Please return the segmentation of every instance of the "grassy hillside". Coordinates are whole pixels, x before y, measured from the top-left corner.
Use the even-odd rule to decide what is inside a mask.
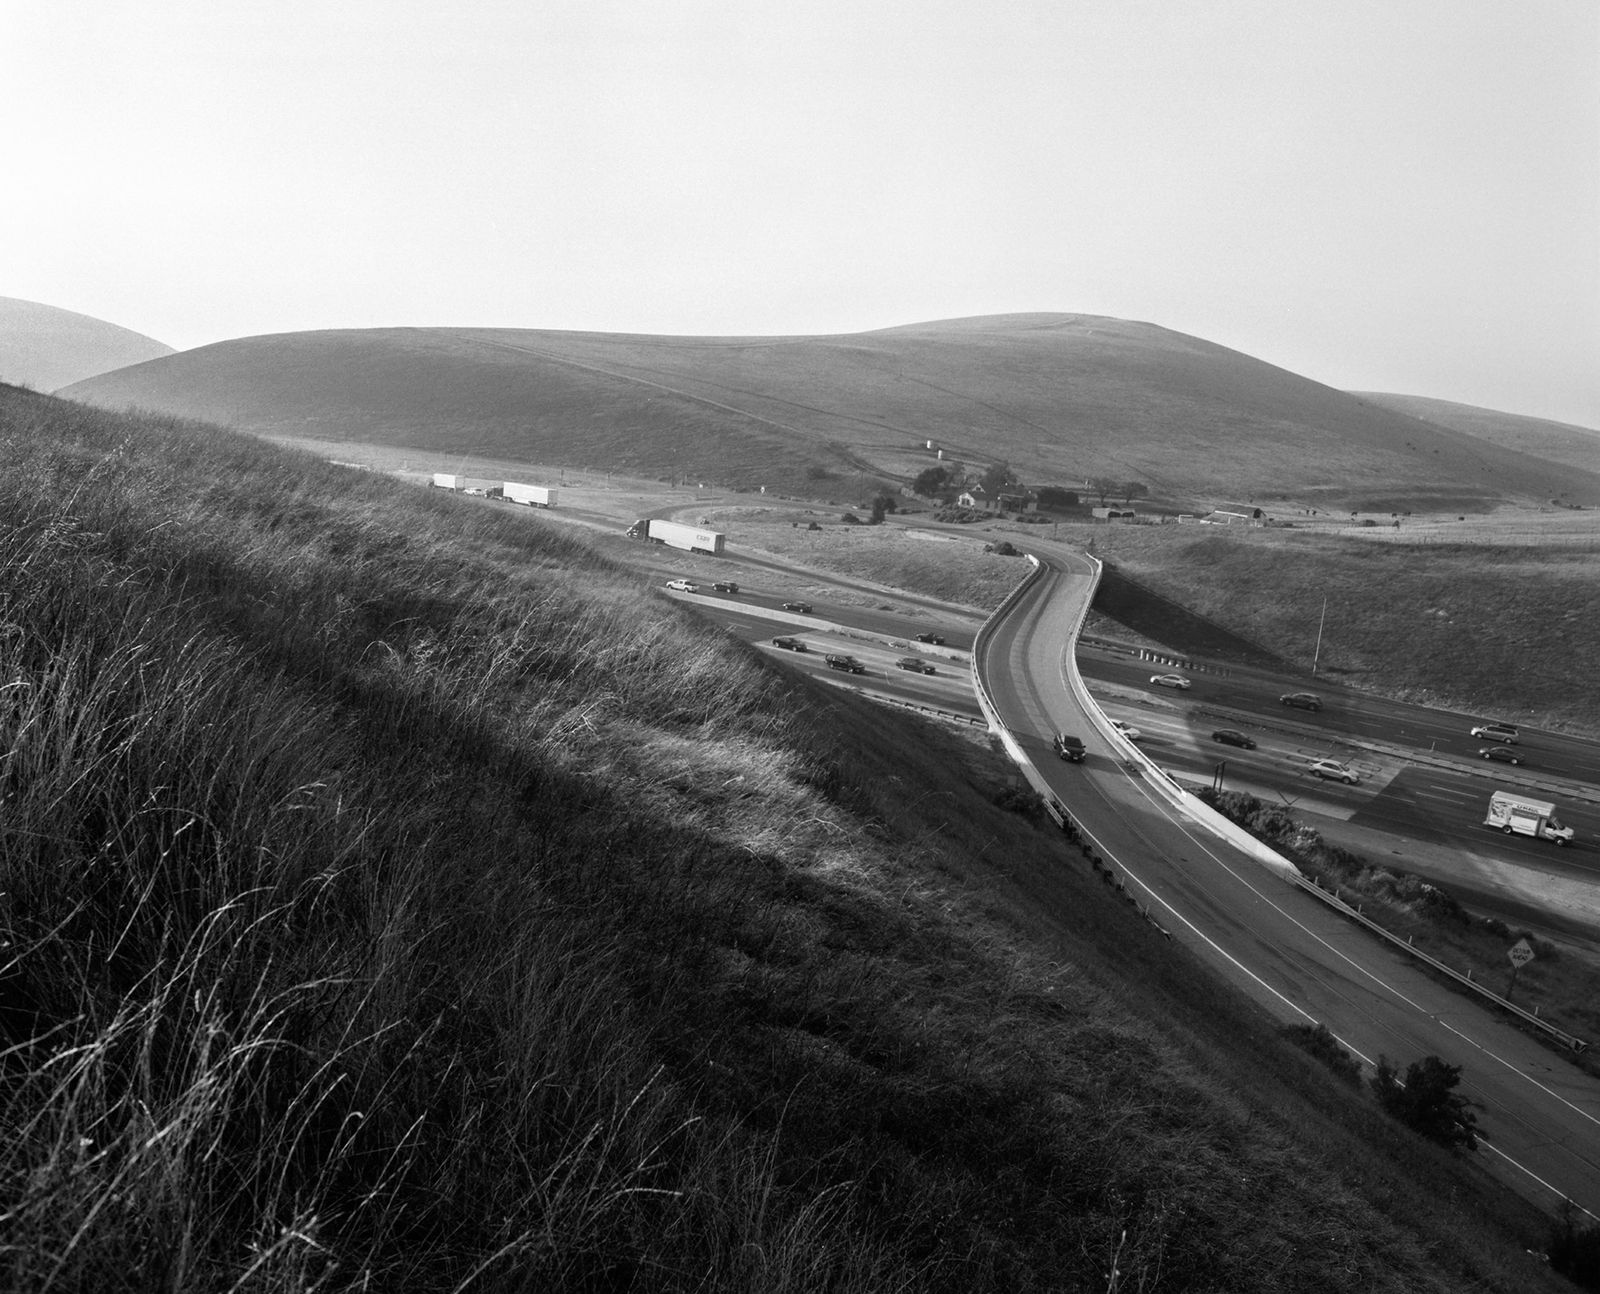
[[[1364,400],[1480,438],[1493,444],[1592,473],[1600,462],[1600,430],[1536,418],[1509,414],[1441,400],[1404,395],[1360,393]]]
[[[988,748],[798,679],[675,608],[542,521],[350,471],[200,426],[128,419],[0,390],[3,716],[0,1011],[7,1136],[0,1141],[5,1287],[16,1290],[923,1290],[1536,1291],[1560,1286],[1535,1257],[1545,1225],[1467,1164],[1403,1133],[1142,924],[1036,819],[992,803],[1005,779]]]
[[[0,381],[27,385],[46,392],[108,371],[175,353],[173,348],[146,336],[93,317],[26,300],[0,296]]]
[[[1273,529],[1228,531],[1186,526],[1077,528],[1122,574],[1288,660],[1311,664],[1324,597],[1328,612],[1320,645],[1320,669],[1333,678],[1394,697],[1600,733],[1600,696],[1582,683],[1584,663],[1592,660],[1595,628],[1600,622],[1600,531],[1509,543],[1489,535],[1456,540],[1448,534],[1394,538],[1357,531],[1345,535]]]
[[[873,475],[904,482],[934,462],[927,439],[971,467],[1007,459],[1028,481],[1070,484],[1095,476],[1142,480],[1159,495],[1200,505],[1245,499],[1335,503],[1380,488],[1416,507],[1476,508],[1506,496],[1600,502],[1600,473],[1575,473],[1358,399],[1219,346],[1148,324],[1079,315],[1019,315],[949,321],[836,337],[685,338],[526,330],[394,329],[289,334],[227,341],[75,385],[67,394],[110,407],[137,406],[216,420],[272,435],[372,441],[409,447],[775,488],[834,498],[830,484]]]

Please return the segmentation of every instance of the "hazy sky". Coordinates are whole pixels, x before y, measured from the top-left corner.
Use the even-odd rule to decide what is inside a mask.
[[[311,328],[435,324],[723,334],[845,332],[938,318],[1017,311],[1084,312],[1144,320],[1205,337],[1341,388],[1421,394],[1600,427],[1600,6],[1593,0],[381,0],[0,0],[5,202],[0,203],[0,292],[98,316],[183,348],[235,336]]]

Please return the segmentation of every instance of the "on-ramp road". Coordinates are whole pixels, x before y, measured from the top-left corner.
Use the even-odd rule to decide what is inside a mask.
[[[1086,709],[1087,693],[1071,685],[1073,635],[1096,578],[1089,558],[1044,557],[1042,573],[979,643],[975,664],[1002,722],[1053,792],[1156,920],[1208,964],[1286,1023],[1323,1023],[1346,1047],[1371,1065],[1383,1054],[1402,1066],[1430,1054],[1462,1068],[1461,1092],[1478,1104],[1483,1158],[1516,1190],[1551,1211],[1564,1199],[1600,1216],[1600,1083],[1570,1063],[1554,1044],[1534,1039],[1475,1001],[1434,981],[1404,954],[1372,936],[1278,873],[1186,818],[1125,760]],[[1061,729],[1081,735],[1090,753],[1082,765],[1056,759],[1050,736]]]

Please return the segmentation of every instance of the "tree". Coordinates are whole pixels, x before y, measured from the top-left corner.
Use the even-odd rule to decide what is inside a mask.
[[[1129,504],[1135,499],[1143,499],[1149,497],[1149,489],[1145,484],[1135,481],[1122,482],[1116,491],[1122,498],[1125,506]]]
[[[1078,492],[1054,486],[1040,486],[1036,492],[1040,509],[1064,509],[1077,507],[1080,503]]]
[[[1454,1090],[1459,1084],[1461,1069],[1431,1055],[1408,1066],[1403,1084],[1398,1078],[1396,1066],[1380,1055],[1377,1073],[1370,1082],[1380,1104],[1389,1113],[1424,1136],[1449,1148],[1475,1149],[1478,1137],[1473,1102]]]
[[[1100,506],[1105,506],[1108,495],[1113,495],[1117,493],[1121,483],[1109,478],[1095,477],[1086,482],[1086,487],[1095,493],[1099,501]]]
[[[950,472],[945,466],[935,466],[924,470],[915,477],[911,486],[914,493],[929,497],[938,497],[950,482]]]
[[[1018,483],[1018,478],[1008,463],[1001,461],[997,461],[985,470],[980,477],[979,481],[988,497],[993,499],[1008,486]]]
[[[896,500],[889,494],[880,494],[872,498],[870,524],[883,524],[886,514],[896,511]]]

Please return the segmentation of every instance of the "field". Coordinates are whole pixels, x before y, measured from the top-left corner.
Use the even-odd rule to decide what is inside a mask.
[[[1562,1287],[1539,1258],[1551,1228],[1474,1167],[1401,1129],[1145,928],[1008,789],[1006,765],[987,745],[799,679],[677,609],[562,527],[189,425],[105,415],[21,392],[0,391],[0,560],[4,560],[3,999],[7,1135],[0,1149],[5,1285],[15,1290],[926,1290],[1535,1291]]]
[[[1593,659],[1594,626],[1600,623],[1600,549],[1593,526],[1530,535],[1529,518],[1505,515],[1497,526],[1481,520],[1471,531],[1423,527],[1416,537],[1378,539],[1358,529],[1339,534],[1269,530],[1226,532],[1178,527],[1099,527],[1092,532],[1097,552],[1123,572],[1202,615],[1223,622],[1284,657],[1307,666],[1317,656],[1321,673],[1385,695],[1579,732],[1600,733],[1600,695],[1580,683],[1584,663]]]

